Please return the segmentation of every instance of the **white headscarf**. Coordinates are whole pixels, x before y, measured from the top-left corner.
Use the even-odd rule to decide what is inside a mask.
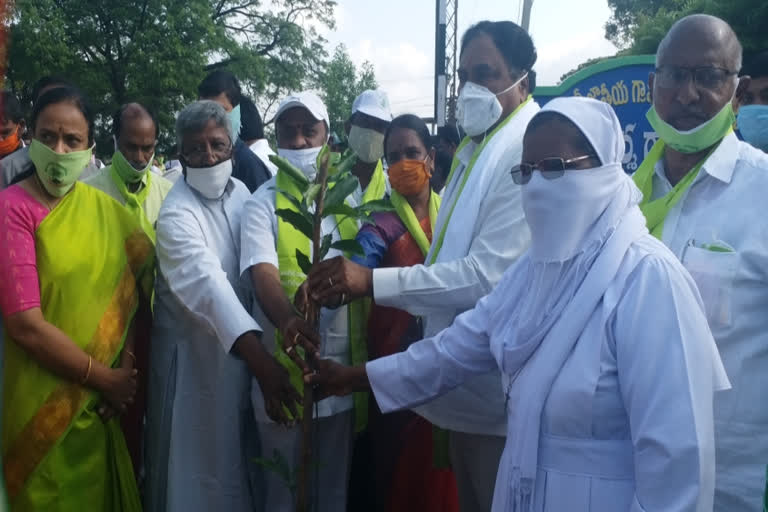
[[[566,117],[577,126],[591,143],[603,165],[598,168],[566,171],[562,177],[548,181],[536,170],[529,183],[523,186],[523,205],[532,234],[532,247],[517,266],[515,280],[510,287],[510,295],[515,298],[513,311],[504,311],[505,321],[500,324],[501,354],[495,354],[500,361],[510,405],[507,446],[505,455],[513,472],[499,476],[496,499],[512,499],[502,510],[528,511],[531,507],[537,464],[541,412],[553,383],[618,270],[631,243],[647,233],[644,217],[637,206],[642,196],[620,165],[624,150],[623,133],[610,105],[592,99],[571,97],[552,100],[538,113],[555,112]]]

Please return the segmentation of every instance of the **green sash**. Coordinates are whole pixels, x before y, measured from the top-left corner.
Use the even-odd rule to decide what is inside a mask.
[[[364,192],[362,202],[364,204],[374,200],[378,200],[383,199],[386,193],[386,179],[383,170],[382,160],[379,160],[368,185]]]
[[[423,230],[410,205],[404,197],[393,189],[390,197],[391,201],[397,212],[398,216],[418,245],[425,257],[430,250],[430,242]],[[433,234],[441,199],[439,195],[432,190],[429,201],[429,216]]]
[[[663,235],[664,222],[669,212],[680,200],[698,175],[701,168],[712,153],[717,148],[714,148],[694,167],[665,195],[653,200],[653,177],[655,173],[655,166],[663,156],[666,145],[660,138],[654,145],[638,169],[632,177],[635,183],[643,194],[643,199],[639,207],[645,216],[648,230],[656,238],[661,240]]]
[[[144,211],[143,206],[149,194],[150,188],[152,184],[152,171],[146,171],[146,181],[143,185],[143,187],[139,192],[135,193],[130,192],[114,167],[110,165],[110,175],[118,190],[125,201],[125,207],[131,211],[139,222],[142,228],[155,244],[156,238],[154,227]]]
[[[514,111],[486,136],[481,144],[475,149],[462,178],[447,216],[443,224],[439,234],[435,239],[435,249],[430,259],[429,264],[434,264],[442,247],[446,233],[450,220],[465,186],[477,160],[485,147],[493,138],[495,134],[510,122],[520,110],[534,99],[529,95],[526,101],[520,104]],[[446,181],[446,190],[451,181],[459,164],[458,157],[454,157],[449,175]],[[470,143],[472,139],[469,137],[465,137],[456,150],[457,156],[466,145]]]
[[[12,508],[17,511],[46,510],[53,506],[60,511],[98,510],[139,511],[141,507],[131,462],[117,417],[104,424],[93,408],[100,397],[89,388],[60,378],[42,367],[6,335],[2,447],[5,480]],[[42,222],[35,235],[42,312],[45,319],[63,331],[81,348],[100,363],[110,366],[117,362],[131,321],[138,305],[139,284],[153,263],[153,245],[134,219],[120,204],[94,188],[78,183]]]
[[[301,284],[306,280],[306,276],[299,265],[296,256],[296,250],[300,249],[309,252],[311,248],[311,243],[307,237],[288,223],[278,217],[278,226],[277,247],[278,265],[282,287],[288,297],[292,299]],[[304,389],[302,372],[285,352],[281,334],[277,330],[275,353],[276,357],[289,372],[291,383],[302,394]],[[290,194],[297,199],[301,199],[301,193],[289,177],[279,170],[276,177],[277,188]],[[350,218],[343,219],[337,215],[338,230],[343,239],[354,239],[358,229],[354,220]],[[276,210],[285,209],[297,211],[296,207],[277,190],[275,203]],[[299,418],[303,412],[299,410]]]

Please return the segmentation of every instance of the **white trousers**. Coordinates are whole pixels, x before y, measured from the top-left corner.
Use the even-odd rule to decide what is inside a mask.
[[[311,468],[311,485],[313,494],[319,491],[317,512],[342,512],[346,510],[352,441],[353,417],[351,410],[328,417],[316,419],[316,436],[313,450],[317,468]],[[294,471],[300,465],[301,451],[301,426],[290,429],[271,423],[259,423],[259,434],[261,446],[261,458],[272,459],[275,452],[280,453]],[[273,471],[264,469],[265,493],[265,512],[291,511],[295,509],[295,500],[283,478]]]

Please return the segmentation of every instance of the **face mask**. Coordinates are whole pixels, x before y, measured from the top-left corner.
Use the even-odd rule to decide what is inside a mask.
[[[196,190],[205,197],[209,199],[219,199],[224,193],[232,173],[232,159],[227,159],[211,167],[197,168],[186,167],[186,180],[189,186]]]
[[[35,167],[36,173],[47,192],[55,197],[63,197],[73,186],[91,160],[93,147],[84,150],[67,153],[57,153],[34,138],[29,147],[29,156]]]
[[[233,141],[237,139],[240,133],[241,129],[241,120],[240,105],[236,105],[228,114],[232,129],[232,139]]]
[[[513,89],[528,76],[527,71],[521,78],[505,90],[495,94],[485,87],[471,82],[466,82],[459,95],[457,103],[457,120],[468,136],[473,137],[484,134],[500,119],[503,108],[497,97]]]
[[[139,183],[152,166],[152,162],[154,158],[154,154],[150,157],[149,162],[144,168],[138,169],[126,159],[122,152],[118,150],[114,153],[111,165],[115,168],[116,172],[125,183]]]
[[[0,158],[4,157],[13,152],[19,147],[20,141],[17,128],[16,131],[4,139],[0,141]]]
[[[680,131],[660,118],[653,105],[646,115],[651,126],[665,143],[676,151],[687,154],[700,152],[712,146],[724,137],[732,127],[735,121],[735,117],[732,106],[731,101],[728,101],[718,114],[711,119],[690,130]]]
[[[747,105],[739,108],[737,122],[739,130],[745,141],[764,152],[768,152],[768,105]]]
[[[316,147],[298,150],[294,150],[281,148],[277,150],[279,156],[283,157],[303,172],[306,177],[310,180],[314,180],[318,170],[317,158],[322,149],[322,145],[321,147]]]
[[[427,169],[426,160],[411,160],[403,159],[389,167],[388,174],[391,186],[403,196],[413,196],[421,192],[428,185],[431,174]]]
[[[576,255],[583,246],[585,238],[597,219],[607,207],[624,177],[622,175],[623,171],[620,165],[610,165],[597,168],[566,171],[564,175],[553,180],[545,179],[539,171],[534,171],[530,181],[522,187],[523,208],[532,235],[531,254],[533,259],[543,261],[564,261]]]
[[[350,147],[361,161],[368,163],[376,163],[383,155],[384,151],[383,144],[385,135],[374,130],[360,127],[356,125],[352,125],[350,131],[348,142]]]

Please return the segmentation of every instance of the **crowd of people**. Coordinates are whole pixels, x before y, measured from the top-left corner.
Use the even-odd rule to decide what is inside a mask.
[[[351,105],[344,138],[330,132],[329,111],[314,91],[285,96],[274,115],[274,152],[256,107],[230,71],[215,70],[199,84],[198,97],[175,118],[176,162],[157,159],[158,123],[146,105],[125,103],[111,119],[114,151],[107,166],[94,156],[95,114],[85,94],[66,78],[44,77],[36,84],[30,116],[8,91],[0,97],[0,300],[3,336],[1,448],[5,491],[12,511],[294,511],[302,432],[297,420],[305,384],[315,388],[312,500],[318,511],[583,512],[627,511],[756,512],[762,510],[768,460],[768,411],[760,399],[768,372],[768,223],[757,214],[768,182],[768,52],[743,58],[738,36],[725,21],[703,14],[679,19],[660,43],[650,80],[653,102],[647,116],[659,138],[633,177],[623,172],[624,134],[612,106],[590,98],[556,98],[540,108],[534,99],[537,53],[530,35],[511,21],[483,21],[469,28],[461,39],[457,123],[431,134],[423,119],[410,113],[393,117],[385,91],[366,90]],[[333,241],[356,239],[364,253],[351,255],[334,248],[305,275],[296,252],[310,250],[309,237],[275,212],[297,208],[295,180],[268,158],[276,153],[314,181],[325,147],[344,145],[356,156],[350,172],[359,180],[346,205],[388,204],[364,223],[328,215],[319,233]],[[317,328],[303,314],[312,301],[321,306]],[[302,349],[319,357],[312,370],[296,356]]]

